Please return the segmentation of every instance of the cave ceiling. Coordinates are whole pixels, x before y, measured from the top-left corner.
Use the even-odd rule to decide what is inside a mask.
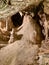
[[[23,0],[0,0],[0,18],[2,18],[12,15],[17,12],[24,9],[29,6],[32,5],[38,5],[39,4],[41,0],[25,0],[27,1]]]

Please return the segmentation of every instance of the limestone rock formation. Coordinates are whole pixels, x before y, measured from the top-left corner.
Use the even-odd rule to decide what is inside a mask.
[[[49,0],[45,0],[43,4],[44,6],[44,12],[49,15]]]
[[[23,0],[0,0],[0,49],[1,47],[0,52],[0,65],[49,65],[49,4],[49,0],[25,0],[27,1]],[[21,19],[22,15],[24,15],[23,18],[24,19],[20,21],[23,21],[21,22],[22,24],[15,27],[14,25],[11,17],[16,14],[18,13],[16,12],[20,12],[20,10],[22,14],[23,13],[20,17]],[[44,36],[48,36],[45,38],[45,37],[42,39],[43,36],[42,35],[43,29],[45,33],[46,30],[48,30]],[[19,22],[18,23],[16,17],[15,19],[16,15],[14,18],[16,23],[15,24],[19,23]],[[44,19],[42,14],[45,14],[46,18],[46,19],[45,21],[45,16]],[[41,27],[40,21],[42,21],[43,25]],[[40,13],[42,17],[40,17],[38,13]],[[44,22],[48,23],[47,24],[47,25],[43,23]],[[19,21],[19,16],[18,15],[18,19]],[[11,43],[13,44],[8,44]]]
[[[22,65],[20,64],[25,65],[27,65],[30,64],[28,65],[33,64],[34,65],[35,61],[34,61],[36,58],[38,51],[38,46],[37,45],[33,45],[30,43],[25,42],[21,40],[22,41],[17,41],[12,44],[9,45],[5,47],[0,50],[0,65]]]
[[[49,51],[46,51],[42,53],[39,53],[39,65],[49,65]]]
[[[41,46],[41,50],[40,48],[41,51],[46,52],[46,50],[49,50],[49,38],[47,38],[47,39],[42,41]]]
[[[41,43],[42,37],[42,36],[39,25],[38,25],[34,19],[33,20],[31,16],[26,14],[24,17],[22,26],[20,26],[20,29],[22,27],[22,29],[16,33],[19,35],[22,34],[23,36],[22,37],[23,41],[24,39],[28,40],[34,44],[37,44],[35,43],[40,44]]]
[[[5,17],[10,16],[19,11],[20,10],[22,10],[27,7],[31,5],[38,5],[39,4],[41,0],[36,0],[38,1],[34,0],[25,0],[27,1],[23,0],[0,0],[0,4],[1,2],[0,7],[0,18],[4,18]],[[9,4],[10,1],[11,4]]]
[[[23,23],[22,26],[20,26],[21,29],[20,30],[19,32],[17,32],[17,35],[22,35],[22,38],[20,40],[14,42],[14,43],[11,44],[8,44],[7,46],[0,49],[0,65],[16,65],[17,64],[17,65],[20,65],[23,64],[23,65],[28,65],[28,64],[30,65],[30,64],[33,64],[34,65],[34,64],[37,64],[35,60],[36,60],[36,56],[37,56],[39,50],[38,45],[35,44],[38,43],[40,44],[41,41],[40,35],[41,34],[40,31],[39,32],[40,28],[38,28],[38,26],[34,20],[34,19],[32,19],[32,17],[30,15],[25,14],[24,19],[23,19]],[[4,59],[4,61],[2,61]],[[22,28],[21,27],[22,27]],[[36,27],[37,27],[37,28]],[[6,53],[5,53],[6,52]]]
[[[16,28],[14,28],[16,35],[15,33],[13,38],[14,38],[13,42],[14,41],[21,39],[22,36],[22,39],[31,40],[28,42],[32,42],[33,44],[37,44],[36,43],[40,45],[42,38],[41,30],[39,26],[34,19],[31,19],[33,18],[29,15],[25,15],[23,19],[23,23],[22,24],[18,29],[19,31],[17,33]],[[3,31],[4,26],[1,26],[1,30],[0,35],[1,33],[0,37],[0,41],[4,41],[3,42],[5,41],[8,45],[8,41],[10,41],[10,39],[12,43],[12,38],[10,37],[13,36],[9,33],[13,30],[10,30],[14,27],[12,27],[13,25],[11,21],[10,22],[10,18],[8,19],[7,20],[8,24],[7,22],[8,26],[7,24],[8,30],[6,32],[6,23],[5,25],[5,29]],[[20,27],[20,31],[19,29]],[[27,22],[26,23],[26,21],[27,21]],[[3,25],[3,24],[2,23],[2,25]],[[24,33],[24,31],[25,31],[25,32]]]

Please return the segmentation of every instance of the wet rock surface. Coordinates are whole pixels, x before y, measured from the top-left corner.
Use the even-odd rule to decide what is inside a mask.
[[[38,44],[40,44],[42,38],[40,36],[41,35],[41,32],[39,31],[40,30],[40,28],[38,25],[35,21],[34,19],[32,19],[32,17],[30,15],[25,14],[24,18],[23,18],[23,24],[20,26],[21,29],[17,32],[17,35],[22,35],[21,39],[17,41],[17,40],[11,44],[9,44],[7,46],[0,49],[0,63],[1,65],[10,65],[11,64],[11,65],[16,65],[16,64],[19,65],[19,64],[28,65],[29,64],[30,65],[30,64],[37,64],[37,62],[35,60],[39,50],[39,48],[38,48]],[[13,36],[13,31],[12,31],[12,36]],[[37,38],[37,36],[39,37]],[[10,39],[12,41],[12,39]],[[4,59],[4,61],[2,61]],[[37,26],[35,27],[35,26]],[[36,27],[38,27],[36,28]],[[32,33],[30,34],[30,33]],[[36,51],[34,52],[34,51]],[[7,52],[5,53],[5,52]],[[4,58],[4,57],[6,57]],[[26,60],[26,59],[28,59]],[[22,28],[21,27],[22,27]],[[37,45],[36,44],[37,44]],[[11,53],[10,53],[11,52]],[[4,53],[4,54],[3,53]],[[3,54],[3,55],[2,55]],[[7,59],[8,58],[8,59]]]

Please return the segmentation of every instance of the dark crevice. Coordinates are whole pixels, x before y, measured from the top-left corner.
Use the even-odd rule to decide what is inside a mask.
[[[8,5],[11,5],[11,1],[9,0]]]
[[[23,16],[21,16],[19,12],[17,13],[12,16],[11,15],[11,19],[12,21],[14,26],[17,27],[21,26],[23,22]]]

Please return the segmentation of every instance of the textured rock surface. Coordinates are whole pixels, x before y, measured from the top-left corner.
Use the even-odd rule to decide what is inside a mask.
[[[10,32],[13,26],[13,24],[10,17],[14,14],[18,12],[19,10],[24,11],[24,10],[30,13],[30,12],[31,11],[33,10],[29,8],[33,8],[34,6],[32,5],[35,5],[35,10],[36,9],[36,4],[37,5],[43,0],[25,0],[27,1],[23,0],[0,0],[0,24],[2,23],[2,25],[0,25],[0,27],[2,28],[2,32],[0,29],[0,46],[3,47],[3,48],[0,49],[0,65],[36,65],[40,64],[38,65],[49,65],[49,39],[45,40],[43,40],[42,44],[40,44],[41,42],[42,36],[40,27],[38,25],[34,19],[32,19],[32,17],[28,15],[25,15],[23,20],[23,24],[18,28],[19,31],[14,33],[17,34],[13,36],[17,39],[14,39],[15,42],[11,44],[7,45],[8,42],[10,38],[9,39],[10,35]],[[44,0],[44,3],[43,1],[44,8],[44,13],[46,13],[46,18],[49,22],[49,1],[48,0]],[[6,27],[5,29],[6,25],[6,22],[5,21],[7,20],[9,28],[8,27],[8,31],[6,31]],[[36,58],[37,54],[39,56],[39,59],[38,64],[37,64],[37,63],[38,57],[36,61]],[[38,44],[42,46],[41,47],[39,51]],[[40,9],[40,5],[39,8],[38,7],[38,5],[37,8],[39,9],[36,10]],[[37,12],[34,12],[38,14],[38,10]],[[5,47],[2,46],[7,46]],[[9,20],[8,18],[9,16]],[[20,27],[20,31],[19,29]],[[19,41],[16,41],[17,40]],[[29,10],[30,9],[30,11]],[[39,55],[38,54],[39,53]]]
[[[42,39],[42,35],[40,30],[40,28],[34,19],[32,19],[32,17],[30,15],[25,15],[23,19],[23,24],[20,26],[20,30],[18,32],[15,31],[17,33],[17,37],[16,34],[14,35],[15,38],[14,38],[14,40],[19,40],[21,38],[26,40],[26,39],[29,40],[29,42],[32,42],[33,44],[36,44],[36,43],[40,45]],[[3,31],[1,30],[2,32],[0,32],[0,41],[3,41],[3,42],[5,41],[7,43],[9,41],[9,38],[10,38],[10,31]],[[9,23],[8,24],[9,25],[9,28],[8,29],[10,30],[12,26],[12,23],[10,22],[10,19],[8,20]],[[1,42],[0,44],[2,44]],[[4,26],[3,26],[4,29]],[[16,30],[16,28],[15,29]],[[19,37],[19,36],[21,36]],[[10,25],[9,24],[10,24]]]
[[[23,35],[21,39],[22,40],[16,41],[13,43],[8,45],[8,46],[1,48],[0,53],[0,65],[17,65],[15,64],[19,65],[23,64],[22,65],[34,64],[32,65],[36,64],[36,61],[35,60],[38,53],[39,47],[38,49],[38,45],[35,44],[38,43],[39,43],[41,39],[40,37],[40,31],[39,33],[40,28],[38,28],[38,25],[36,25],[35,21],[33,20],[31,16],[27,15],[24,16],[22,27],[21,25],[22,29],[16,34],[21,35]],[[4,61],[1,60],[5,59],[4,60]],[[38,36],[38,38],[36,37]],[[35,28],[35,26],[36,26],[36,27]],[[37,27],[37,30],[36,28]],[[6,53],[5,54],[5,52],[6,52]],[[39,34],[39,35],[38,35],[38,34]]]
[[[33,18],[29,15],[25,15],[24,17],[22,27],[21,25],[22,29],[17,33],[18,35],[22,34],[23,35],[22,39],[26,39],[35,44],[38,43],[36,44],[40,44],[40,43],[42,39],[42,35],[40,29],[40,28],[34,19],[31,19]]]
[[[18,42],[14,42],[14,43],[9,45],[4,48],[3,47],[0,51],[0,65],[22,65],[20,64],[25,65],[32,64],[36,61],[34,61],[36,58],[38,51],[38,46],[37,45],[33,45],[29,43],[27,43],[23,41],[16,41]],[[4,59],[4,60],[3,61],[3,59]]]
[[[49,38],[47,39],[42,41],[41,46],[41,50],[40,48],[41,51],[46,52],[46,50],[49,50]]]
[[[11,4],[10,5],[8,4],[9,0],[1,0],[0,3],[1,3],[0,6],[0,18],[2,18],[12,15],[20,10],[22,10],[27,7],[31,5],[38,5],[41,0],[36,0],[38,1],[34,0],[25,0],[27,1],[23,0],[10,0]],[[6,6],[3,6],[4,5]]]
[[[44,12],[47,14],[49,14],[49,0],[45,0],[43,4],[44,4]]]
[[[49,65],[49,50],[47,53],[47,51],[43,53],[39,53],[39,65]]]

